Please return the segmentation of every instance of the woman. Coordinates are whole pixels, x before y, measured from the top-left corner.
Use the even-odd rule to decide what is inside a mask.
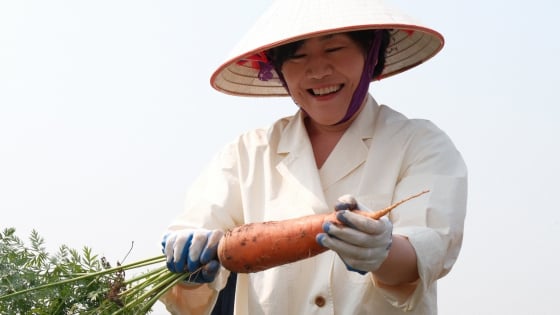
[[[370,81],[399,73],[417,65],[430,58],[442,48],[443,40],[440,34],[377,1],[280,0],[275,2],[239,45],[232,58],[217,70],[211,78],[212,86],[221,92],[237,95],[272,96],[289,95],[299,109],[294,116],[282,118],[267,129],[247,132],[225,147],[195,182],[187,196],[186,209],[170,226],[163,243],[170,270],[177,272],[205,267],[203,272],[172,289],[162,300],[173,314],[210,314],[230,273],[219,265],[215,249],[225,230],[246,223],[288,219],[316,213],[329,213],[342,195],[351,194],[362,208],[379,209],[403,198],[427,189],[430,193],[406,203],[393,211],[388,218],[372,220],[348,211],[338,212],[343,227],[326,224],[323,233],[317,236],[317,242],[331,250],[314,257],[251,274],[239,274],[235,286],[235,313],[241,314],[437,314],[436,281],[449,272],[457,257],[461,246],[466,208],[467,172],[462,157],[445,133],[428,121],[409,119],[387,106],[379,105],[368,92]]]

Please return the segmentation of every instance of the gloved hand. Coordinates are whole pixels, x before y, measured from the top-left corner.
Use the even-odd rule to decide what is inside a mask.
[[[203,283],[213,282],[221,264],[217,259],[217,251],[218,243],[223,235],[223,231],[219,230],[195,229],[183,229],[170,232],[164,236],[162,243],[162,250],[167,258],[167,267],[170,271],[178,273],[187,271],[193,274],[185,280],[188,282]]]
[[[346,265],[348,270],[364,274],[368,272],[377,270],[381,265],[388,255],[392,242],[392,222],[386,217],[376,220],[364,216],[350,211],[358,208],[357,204],[354,198],[350,196],[342,196],[335,208],[337,212],[337,219],[344,224],[343,226],[337,225],[331,222],[327,222],[322,226],[325,233],[317,234],[317,241],[322,245],[336,252]]]

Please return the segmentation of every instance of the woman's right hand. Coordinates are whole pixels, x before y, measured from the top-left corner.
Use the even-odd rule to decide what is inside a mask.
[[[223,235],[223,231],[219,230],[195,229],[183,229],[179,230],[171,231],[164,236],[162,243],[162,252],[166,255],[167,267],[171,271],[176,273],[187,272],[192,273],[186,280],[187,282],[202,283],[207,283],[213,281],[219,269],[220,265],[217,256],[217,250],[218,244]]]

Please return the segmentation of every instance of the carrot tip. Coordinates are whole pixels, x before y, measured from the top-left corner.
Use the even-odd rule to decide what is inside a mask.
[[[379,219],[390,212],[394,209],[398,207],[400,205],[410,200],[418,197],[430,191],[431,190],[425,190],[418,193],[396,202],[389,206],[385,208],[370,214],[370,217],[375,219]]]

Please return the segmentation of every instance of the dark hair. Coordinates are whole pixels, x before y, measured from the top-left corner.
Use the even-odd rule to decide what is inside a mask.
[[[301,46],[303,44],[303,40],[290,43],[267,50],[265,53],[279,75],[281,76],[280,71],[284,62],[292,57]],[[359,31],[354,31],[345,33],[361,47],[366,54],[371,46],[373,41],[375,30],[363,30]],[[385,64],[385,53],[390,40],[390,34],[388,30],[383,30],[381,44],[377,64],[373,73],[373,78],[377,78],[383,71]]]

